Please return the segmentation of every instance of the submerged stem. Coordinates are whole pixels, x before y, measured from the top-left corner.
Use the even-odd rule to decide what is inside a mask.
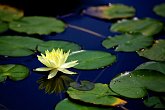
[[[96,77],[92,82],[96,82],[101,76],[107,68],[104,68]]]
[[[96,36],[101,38],[105,38],[105,36],[91,30],[83,28],[83,27],[76,26],[71,24],[68,24],[68,27],[82,31]]]
[[[128,109],[122,105],[118,107],[122,108],[120,109],[126,110],[130,110]]]

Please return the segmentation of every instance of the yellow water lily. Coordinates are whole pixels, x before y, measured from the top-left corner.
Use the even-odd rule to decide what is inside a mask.
[[[55,75],[56,77],[57,72],[60,71],[66,74],[78,74],[75,72],[73,72],[66,69],[76,66],[78,64],[77,61],[76,59],[76,61],[66,62],[67,59],[70,53],[70,51],[66,52],[66,53],[61,49],[54,50],[54,48],[50,53],[47,49],[45,52],[45,55],[41,53],[41,56],[37,55],[39,56],[37,56],[39,61],[45,65],[47,67],[36,68],[35,71],[50,71],[49,76],[48,74],[48,79],[50,79],[54,77]]]

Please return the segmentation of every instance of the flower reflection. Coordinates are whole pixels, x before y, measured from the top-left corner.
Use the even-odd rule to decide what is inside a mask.
[[[70,84],[70,83],[74,81],[74,80],[67,76],[68,75],[63,75],[59,74],[61,75],[56,75],[56,76],[50,79],[47,79],[47,77],[42,77],[36,82],[40,84],[39,87],[39,89],[45,89],[45,92],[49,94],[55,93],[59,93],[66,90]]]

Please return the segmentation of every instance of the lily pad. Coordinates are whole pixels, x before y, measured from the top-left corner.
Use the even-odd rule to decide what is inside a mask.
[[[81,69],[88,70],[101,68],[106,66],[110,65],[116,61],[116,56],[112,55],[109,53],[101,51],[84,50],[83,50],[79,51],[76,51],[70,54],[69,58],[68,56],[68,61],[71,61],[78,60],[78,63],[80,63],[72,68]]]
[[[136,68],[136,70],[143,69],[155,70],[165,74],[165,63],[163,62],[159,62],[149,61],[151,62],[147,62],[140,65]]]
[[[70,83],[70,86],[75,89],[83,91],[84,90],[85,91],[92,90],[94,87],[95,86],[94,83],[87,81],[80,81],[81,83],[80,85],[78,82],[74,82]]]
[[[0,20],[3,21],[10,22],[14,20],[16,20],[22,17],[23,17],[24,14],[23,11],[10,6],[5,5],[1,5],[0,3]]]
[[[52,17],[35,16],[30,16],[28,17],[23,17],[22,19],[15,21],[14,21],[9,24],[9,28],[12,30],[19,32],[23,32],[29,34],[37,34],[41,35],[45,34],[45,35],[49,34],[53,32],[60,33],[64,31],[66,26],[62,21]]]
[[[165,75],[157,71],[147,70],[136,70],[131,73],[129,72],[125,72],[125,73],[120,75],[113,79],[110,83],[110,88],[115,92],[123,96],[131,98],[141,98],[147,95],[147,91],[148,89],[156,92],[165,92],[165,86],[164,88],[165,82]]]
[[[79,100],[84,102],[93,104],[97,105],[110,106],[117,106],[126,104],[127,102],[119,98],[115,97],[110,94],[110,89],[109,89],[107,84],[96,83],[95,86],[95,88],[89,91],[83,91],[77,90],[71,87],[68,88],[67,92],[72,99],[74,99]]]
[[[118,51],[130,52],[139,50],[139,49],[147,47],[151,45],[153,41],[153,38],[152,37],[144,36],[140,34],[133,34],[135,35],[131,34],[133,35],[129,34],[125,34],[123,35],[118,35],[114,37],[109,37],[102,42],[102,44],[105,48],[110,49],[108,48],[112,48],[116,46],[117,46],[115,50]]]
[[[49,50],[60,48],[67,52],[68,51],[70,50],[72,52],[73,51],[77,51],[81,49],[81,48],[78,44],[70,42],[64,41],[48,41],[43,43],[42,43],[38,45],[38,51],[43,52],[46,50],[47,50],[51,51]]]
[[[69,100],[66,98],[65,99],[59,102],[55,108],[55,110],[115,110],[112,108],[106,108],[96,107],[84,105],[80,104],[82,105],[73,102]]]
[[[37,46],[38,44],[43,43],[43,41],[35,38],[26,37],[22,36],[1,36],[0,39],[0,55],[9,56],[16,56],[14,57],[26,56],[34,54]]]
[[[165,3],[161,3],[163,4],[156,5],[153,10],[156,14],[160,16],[165,17],[165,10],[164,12],[165,8]]]
[[[161,109],[165,108],[165,104],[163,104],[163,103],[159,97],[154,96],[152,97],[147,98],[149,99],[144,100],[144,104],[148,107],[159,108],[160,109],[161,107]]]
[[[4,31],[8,30],[8,24],[1,21],[0,22],[0,33],[4,32]]]
[[[159,39],[161,40],[156,40],[154,44],[153,43],[152,47],[144,49],[141,50],[137,52],[139,55],[140,56],[147,58],[151,60],[160,61],[165,61],[165,40],[161,39],[163,40]]]
[[[111,20],[112,19],[126,18],[133,17],[135,14],[135,9],[132,7],[126,5],[120,4],[113,4],[109,6],[102,6],[90,7],[83,11],[84,14],[95,17],[103,19]]]
[[[146,36],[148,36],[156,34],[160,32],[163,28],[163,23],[162,23],[159,21],[154,19],[148,18],[144,18],[146,19],[132,20],[124,20],[120,22],[113,24],[110,29],[111,31],[116,32],[131,33],[131,34],[134,33],[140,33]]]
[[[146,96],[147,92],[145,88],[141,85],[139,81],[138,81],[133,77],[132,76],[130,73],[131,72],[124,72],[126,73],[122,73],[111,81],[110,83],[110,87],[112,90],[113,91],[121,95],[122,96],[124,96],[130,98],[141,98],[145,96]]]
[[[8,64],[6,65],[0,65],[0,82],[4,82],[7,78],[7,77],[12,80],[15,81],[23,80],[24,79],[29,75],[29,69],[26,67],[22,65],[12,64]]]

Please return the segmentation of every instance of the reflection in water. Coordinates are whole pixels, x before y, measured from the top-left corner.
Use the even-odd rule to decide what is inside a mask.
[[[5,106],[1,104],[0,105],[0,110],[7,110],[9,109]]]
[[[66,75],[60,75],[62,74],[58,75],[50,79],[47,79],[47,76],[41,77],[38,81],[37,79],[37,83],[41,84],[39,85],[39,89],[45,89],[45,92],[49,94],[54,93],[59,93],[66,90],[69,86],[71,82],[75,81]]]

